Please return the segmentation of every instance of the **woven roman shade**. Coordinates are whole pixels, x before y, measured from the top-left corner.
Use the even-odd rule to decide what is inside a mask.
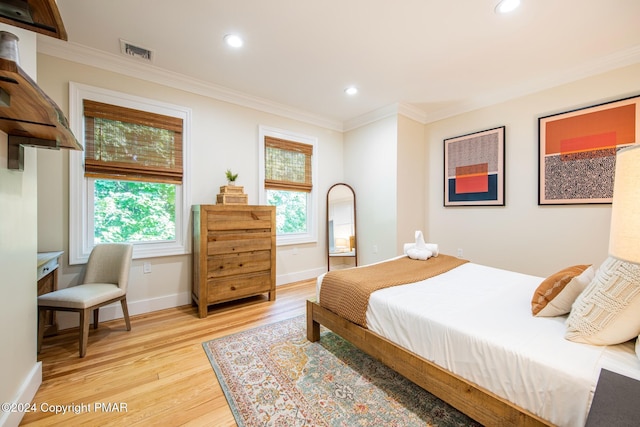
[[[311,192],[312,188],[312,177],[311,160],[313,152],[313,146],[308,144],[301,143],[265,136],[265,189],[294,191]]]
[[[183,126],[182,119],[88,100],[84,100],[85,134],[85,177],[177,184],[182,184],[183,168],[182,138]]]

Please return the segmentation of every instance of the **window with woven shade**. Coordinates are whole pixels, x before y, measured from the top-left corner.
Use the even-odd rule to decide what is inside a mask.
[[[189,233],[190,189],[191,178],[189,164],[191,109],[182,106],[73,82],[69,82],[70,93],[69,97],[70,123],[73,132],[83,142],[84,150],[75,152],[69,156],[69,187],[70,209],[69,264],[80,264],[86,262],[94,246],[103,243],[129,242],[134,244],[134,257],[146,258],[186,254],[190,251]]]
[[[311,192],[312,188],[312,169],[311,162],[313,151],[313,146],[308,144],[300,143],[266,136],[265,139],[265,189]]]
[[[262,190],[259,199],[260,203],[276,206],[276,227],[277,245],[317,242],[317,224],[315,210],[317,202],[317,191],[313,191],[317,160],[314,155],[317,145],[317,138],[293,133],[283,130],[275,129],[261,126],[259,130],[261,147],[259,162]]]
[[[181,184],[183,174],[182,131],[183,127],[182,119],[88,100],[84,100],[85,136],[85,177],[177,184]]]

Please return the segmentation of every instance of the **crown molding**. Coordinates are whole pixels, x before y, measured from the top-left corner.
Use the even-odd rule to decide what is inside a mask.
[[[640,45],[632,47],[582,64],[576,67],[528,81],[522,84],[504,88],[503,90],[491,92],[468,100],[443,109],[427,112],[407,103],[399,103],[380,108],[364,115],[346,121],[344,125],[345,131],[352,130],[390,116],[398,114],[405,116],[423,124],[427,124],[521,97],[617,69],[640,63]]]
[[[449,108],[431,112],[425,115],[425,124],[430,123],[493,105],[546,90],[628,66],[640,63],[640,44],[630,48],[586,62],[576,67],[526,81],[522,84],[507,87],[502,90],[485,94],[457,104]]]
[[[423,124],[429,123],[427,121],[427,114],[421,109],[410,104],[406,103],[397,103],[398,109],[398,114]]]
[[[343,132],[343,122],[323,117],[268,100],[250,95],[221,86],[199,80],[177,73],[165,70],[151,64],[139,62],[122,56],[105,52],[70,42],[66,42],[51,38],[38,36],[36,50],[40,53],[85,65],[95,67],[131,77],[148,81],[203,96],[291,119],[339,132]]]
[[[349,120],[345,121],[344,126],[344,131],[350,131],[377,121],[388,117],[393,116],[398,114],[398,104],[393,104],[372,111],[363,115],[354,118]]]
[[[640,45],[599,58],[568,70],[527,81],[523,84],[509,87],[480,96],[444,109],[426,112],[406,102],[395,103],[345,121],[334,120],[221,86],[188,77],[182,74],[171,72],[150,64],[138,62],[132,59],[86,47],[78,44],[38,35],[37,40],[37,51],[44,54],[167,86],[226,102],[291,119],[339,132],[350,131],[382,119],[397,115],[402,115],[423,124],[430,123],[548,89],[619,68],[640,63]]]
[[[344,123],[344,131],[350,131],[388,117],[402,115],[408,118],[423,124],[427,124],[427,114],[422,110],[408,103],[394,103],[349,120]]]

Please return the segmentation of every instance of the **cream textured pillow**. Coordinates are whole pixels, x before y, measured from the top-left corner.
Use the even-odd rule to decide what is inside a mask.
[[[598,270],[593,280],[588,286],[578,297],[574,303],[566,323],[567,329],[565,336],[568,340],[595,345],[611,345],[621,343],[632,339],[640,335],[640,265],[619,260],[609,256]]]
[[[541,283],[535,291],[531,301],[532,312],[534,316],[547,317],[560,316],[570,312],[571,306],[577,297],[586,287],[590,283],[594,276],[594,272],[592,267],[588,265],[578,265],[566,268],[550,276]]]

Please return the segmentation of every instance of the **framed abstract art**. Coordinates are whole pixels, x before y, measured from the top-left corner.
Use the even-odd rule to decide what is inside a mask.
[[[616,154],[618,150],[638,142],[639,135],[638,122],[640,115],[640,95],[619,100],[538,118],[539,152],[539,180],[538,205],[611,203],[612,199]]]
[[[504,170],[505,148],[505,127],[503,126],[444,140],[444,206],[505,206],[504,188],[505,175]]]

